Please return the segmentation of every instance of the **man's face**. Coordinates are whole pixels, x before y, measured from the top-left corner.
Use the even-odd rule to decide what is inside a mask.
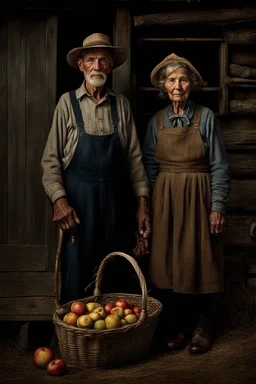
[[[107,76],[112,69],[113,61],[112,63],[111,57],[109,53],[106,49],[102,48],[92,48],[94,49],[89,49],[85,51],[83,58],[79,58],[77,62],[79,69],[83,72],[87,82],[94,86],[99,87],[105,84],[107,80]]]

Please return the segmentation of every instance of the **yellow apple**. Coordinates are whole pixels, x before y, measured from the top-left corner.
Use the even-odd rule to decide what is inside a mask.
[[[125,320],[126,320],[128,324],[132,324],[136,322],[137,322],[138,319],[136,315],[134,314],[127,314],[129,315],[125,316]]]
[[[121,325],[127,325],[128,323],[127,322],[123,317],[121,320]]]
[[[103,319],[106,318],[107,314],[104,308],[100,306],[101,307],[96,308],[93,312],[94,313],[98,313]]]
[[[90,316],[86,314],[84,315],[79,316],[78,320],[77,321],[77,327],[82,328],[92,328],[93,326],[93,320],[89,317]]]
[[[89,302],[87,303],[86,304],[86,308],[88,312],[92,312],[97,308],[101,306],[99,303],[95,302]]]
[[[114,315],[108,315],[105,319],[106,328],[109,329],[119,328],[122,324],[121,325],[121,320],[118,316]]]
[[[77,321],[79,317],[79,315],[73,312],[70,312],[66,314],[65,315],[63,319],[63,322],[69,325],[77,326],[75,325],[77,325]]]
[[[99,313],[97,312],[90,312],[88,315],[94,322],[98,320],[102,319]]]
[[[96,320],[94,323],[93,328],[95,329],[102,330],[106,329],[106,327],[105,320],[103,319],[98,319],[100,320]]]

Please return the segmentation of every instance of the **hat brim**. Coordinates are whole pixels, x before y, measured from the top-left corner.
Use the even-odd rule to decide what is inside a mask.
[[[160,71],[169,64],[172,63],[182,63],[186,65],[190,70],[192,72],[193,72],[197,79],[197,83],[193,85],[192,89],[195,89],[202,86],[203,81],[201,75],[189,61],[183,58],[181,58],[177,56],[172,58],[172,55],[169,55],[155,67],[152,71],[150,76],[151,82],[152,83],[154,87],[159,88],[159,79]]]
[[[77,62],[76,63],[77,56],[78,58],[82,51],[95,48],[104,48],[109,50],[112,51],[114,62],[113,69],[114,69],[120,66],[126,61],[127,57],[127,50],[123,48],[115,46],[97,45],[93,45],[95,46],[87,47],[78,47],[73,49],[68,53],[66,58],[69,65],[76,69],[78,69]]]

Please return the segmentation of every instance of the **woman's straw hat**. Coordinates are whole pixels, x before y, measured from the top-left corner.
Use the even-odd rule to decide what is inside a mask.
[[[152,70],[150,78],[152,83],[155,87],[158,87],[158,83],[160,72],[164,67],[170,63],[181,63],[186,64],[186,65],[195,75],[197,79],[198,86],[199,86],[203,83],[202,78],[198,71],[195,68],[188,60],[182,57],[177,56],[175,53],[173,53],[169,55],[162,61]]]
[[[100,33],[95,33],[85,38],[83,42],[82,47],[78,47],[71,50],[67,55],[67,61],[69,65],[77,69],[76,59],[85,49],[96,48],[106,48],[111,50],[113,55],[114,61],[113,69],[119,66],[124,63],[127,58],[127,50],[121,47],[117,46],[113,46],[108,36]]]

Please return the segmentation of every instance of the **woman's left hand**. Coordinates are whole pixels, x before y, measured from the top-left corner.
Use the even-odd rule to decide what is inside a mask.
[[[218,235],[222,233],[224,229],[225,220],[225,216],[222,214],[218,212],[212,211],[210,214],[209,219],[210,229],[210,233],[213,235]]]

